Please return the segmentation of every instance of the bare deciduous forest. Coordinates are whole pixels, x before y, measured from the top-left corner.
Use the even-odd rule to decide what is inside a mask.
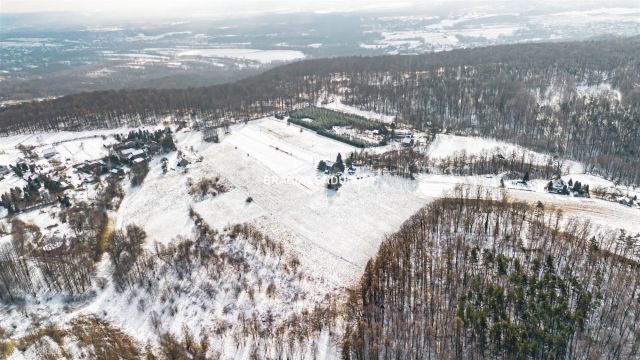
[[[352,57],[312,60],[285,65],[256,76],[233,83],[200,88],[123,90],[82,93],[48,101],[12,106],[0,112],[0,130],[5,133],[120,126],[133,122],[157,122],[160,116],[194,111],[202,117],[242,120],[311,105],[324,94],[343,93],[344,101],[362,108],[394,115],[418,129],[430,128],[493,137],[584,162],[590,171],[624,183],[638,184],[640,180],[638,153],[640,90],[636,85],[640,79],[639,59],[640,37],[615,40],[541,44],[525,44],[458,50],[414,56]],[[621,99],[606,97],[587,98],[576,95],[576,85],[595,85],[605,83],[620,92]],[[549,89],[558,97],[558,104],[552,105],[539,101]]]
[[[544,163],[540,163],[538,157],[522,151],[505,152],[497,150],[490,152],[482,152],[476,155],[467,155],[465,151],[440,159],[432,159],[426,154],[408,149],[385,152],[381,154],[370,153],[364,150],[350,154],[351,161],[359,165],[368,167],[372,169],[404,177],[413,178],[416,173],[434,173],[461,176],[495,174],[504,174],[503,177],[509,179],[521,179],[526,175],[533,179],[537,178],[546,179],[562,175],[562,162],[549,157]]]
[[[360,359],[385,358],[451,358],[462,359],[503,358],[564,358],[573,359],[596,358],[634,358],[638,356],[638,263],[634,259],[638,250],[633,240],[623,233],[604,233],[596,238],[588,236],[594,229],[587,223],[563,218],[560,212],[545,210],[542,204],[535,206],[510,201],[501,195],[478,188],[458,187],[452,194],[425,207],[404,224],[400,230],[383,242],[376,257],[368,263],[359,287],[352,292],[348,313],[350,318],[344,345],[344,356]]]

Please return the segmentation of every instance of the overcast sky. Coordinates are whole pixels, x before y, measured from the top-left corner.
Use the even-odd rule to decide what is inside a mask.
[[[528,7],[533,5],[544,6],[585,6],[586,2],[592,7],[607,7],[616,6],[639,7],[638,0],[565,0],[561,1],[547,0],[468,0],[464,1],[440,0],[400,0],[396,1],[386,0],[0,0],[0,13],[66,11],[100,15],[138,17],[177,17],[208,16],[221,17],[239,14],[279,13],[292,12],[323,12],[369,10],[375,10],[379,11],[408,9],[415,7],[425,8],[429,6],[455,3],[461,6],[472,4],[479,4],[490,5],[496,3],[511,3],[520,1]]]
[[[109,14],[129,14],[133,11],[144,10],[139,16],[155,15],[168,16],[178,16],[183,12],[187,12],[191,15],[196,15],[200,12],[206,15],[216,14],[261,13],[267,12],[334,11],[369,9],[401,8],[413,5],[413,1],[355,0],[173,0],[169,1],[163,0],[0,0],[0,11],[4,13],[28,12],[63,11]]]

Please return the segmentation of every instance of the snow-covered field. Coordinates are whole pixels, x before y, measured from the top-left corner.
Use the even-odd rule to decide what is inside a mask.
[[[640,211],[636,208],[627,207],[617,203],[598,199],[577,197],[547,193],[544,189],[547,182],[543,180],[532,180],[526,188],[507,185],[504,190],[510,199],[532,203],[540,202],[550,209],[560,209],[566,219],[573,218],[590,222],[599,231],[611,231],[624,230],[630,234],[640,234]],[[431,196],[438,197],[451,190],[458,184],[464,184],[474,186],[481,186],[489,190],[500,191],[500,176],[468,176],[464,177],[445,175],[421,175],[417,178],[419,190],[424,196]],[[571,174],[562,178],[588,182],[585,179],[598,179],[602,182],[608,182],[596,176],[580,174]]]
[[[611,23],[626,22],[631,22],[640,23],[640,9],[634,8],[613,7],[609,8],[602,7],[598,9],[586,10],[565,11],[543,16],[534,17],[533,20],[538,21],[541,23],[550,25],[561,24],[591,24],[595,22]]]
[[[526,153],[529,159],[536,159],[536,163],[541,164],[545,164],[548,160],[550,156],[529,150],[521,146],[506,142],[487,138],[441,134],[437,134],[435,139],[429,146],[427,151],[431,159],[440,159],[463,153],[463,150],[466,155],[478,155],[484,152],[489,153],[497,151],[506,156],[514,152],[518,154]],[[569,160],[563,160],[563,170],[568,173],[580,173],[584,172],[584,168],[581,163]]]
[[[588,220],[594,225],[603,230],[617,230],[622,229],[629,233],[640,233],[640,211],[635,208],[626,207],[616,203],[598,199],[577,197],[563,195],[551,194],[544,190],[547,180],[532,180],[527,188],[522,188],[507,185],[505,190],[510,199],[531,203],[542,202],[544,205],[560,209],[566,218],[575,218],[583,220]],[[482,186],[488,189],[498,190],[500,186],[500,176],[468,176],[464,177],[445,175],[419,175],[418,180],[420,192],[424,195],[437,197],[454,188],[456,184],[465,184],[473,186]],[[591,184],[587,179],[593,180],[593,184],[607,181],[599,177],[581,174],[573,174],[562,177],[568,180],[569,178]]]
[[[149,314],[154,311],[160,314],[176,306],[177,312],[161,329],[179,334],[184,324],[193,329],[209,329],[229,326],[230,332],[214,341],[223,358],[248,358],[251,341],[239,349],[231,336],[241,331],[236,316],[261,317],[267,312],[273,313],[279,321],[308,308],[324,304],[327,296],[343,296],[345,287],[354,285],[386,234],[394,232],[407,218],[442,191],[454,187],[453,182],[426,189],[418,182],[391,176],[380,176],[361,169],[355,175],[347,176],[339,192],[326,190],[324,175],[315,169],[319,160],[333,160],[339,152],[345,156],[355,148],[271,118],[232,127],[219,144],[203,143],[201,133],[188,130],[175,134],[176,145],[193,161],[186,170],[176,167],[177,156],[175,152],[168,155],[169,171],[163,175],[158,157],[150,162],[150,172],[141,186],[136,188],[126,187],[126,195],[119,209],[114,215],[116,230],[133,223],[142,226],[149,236],[144,248],[153,252],[156,242],[166,246],[192,237],[195,229],[189,214],[191,207],[211,226],[221,231],[228,225],[247,222],[285,246],[285,253],[300,260],[299,275],[288,275],[280,269],[280,259],[256,257],[251,264],[252,269],[242,281],[264,291],[268,281],[276,282],[279,290],[276,297],[240,295],[237,299],[226,292],[234,289],[233,273],[222,276],[222,286],[228,288],[214,297],[214,301],[203,302],[203,290],[210,281],[204,269],[176,295],[174,304],[134,291],[117,292],[110,281],[103,290],[94,284],[95,296],[87,303],[65,309],[63,299],[54,297],[36,304],[29,304],[26,314],[11,309],[0,323],[2,328],[12,328],[12,336],[29,333],[29,314],[46,314],[47,323],[65,323],[79,316],[96,314],[122,329],[141,343],[156,343],[159,330],[154,330]],[[229,192],[198,200],[188,193],[187,179],[221,177],[232,186]],[[294,350],[298,353],[316,354],[320,358],[336,358],[339,350],[326,333],[319,333],[312,348]],[[31,212],[19,215],[22,220],[46,228],[57,221],[45,212]],[[255,256],[255,250],[241,243],[229,242],[228,253]],[[113,269],[106,255],[97,266],[97,276],[108,280]],[[69,231],[67,225],[44,230],[45,237],[57,230],[59,237]],[[167,280],[159,285],[163,292],[174,291],[175,285]],[[34,352],[14,352],[12,358],[23,359]],[[52,139],[73,140],[58,133]],[[38,140],[39,145],[53,141],[46,137]],[[10,242],[10,235],[1,240]]]
[[[221,228],[232,223],[247,222],[255,224],[275,238],[288,240],[294,252],[299,253],[302,263],[315,273],[322,274],[334,284],[349,285],[358,278],[367,260],[374,255],[385,234],[395,231],[399,225],[436,194],[424,194],[416,182],[391,176],[375,176],[364,171],[348,178],[338,192],[326,190],[324,175],[316,171],[319,160],[334,160],[339,152],[345,156],[355,148],[329,139],[273,119],[263,119],[233,128],[231,134],[225,137],[220,144],[203,144],[198,133],[181,133],[177,137],[179,147],[192,147],[203,158],[202,162],[191,165],[187,176],[197,179],[203,177],[222,176],[235,186],[231,191],[214,198],[193,202],[186,192],[185,176],[174,172],[165,176],[152,163],[152,170],[142,186],[126,196],[118,215],[118,226],[133,223],[143,225],[151,237],[161,242],[168,242],[175,236],[189,232],[188,208],[192,205],[210,224]],[[248,205],[245,201],[248,196],[254,201]]]
[[[195,49],[183,51],[176,54],[180,57],[191,57],[196,56],[216,58],[228,58],[255,61],[264,64],[281,61],[291,61],[304,59],[305,55],[301,51],[287,50],[265,50],[255,49],[233,48],[212,48],[208,49]]]
[[[326,189],[326,175],[316,170],[319,160],[334,160],[339,153],[345,158],[356,148],[273,118],[267,118],[233,126],[218,144],[203,142],[201,133],[187,128],[173,135],[177,146],[190,163],[186,168],[178,167],[178,152],[167,153],[168,172],[162,173],[160,155],[150,161],[150,172],[141,186],[133,188],[125,181],[125,197],[118,210],[112,213],[114,229],[123,229],[130,224],[142,226],[148,235],[144,249],[155,252],[156,243],[166,247],[194,237],[197,227],[190,213],[193,209],[212,227],[225,235],[229,225],[247,223],[284,246],[286,257],[270,254],[260,256],[246,239],[223,236],[215,245],[221,256],[243,256],[250,270],[241,273],[229,268],[213,277],[208,269],[196,267],[189,280],[165,274],[157,287],[161,295],[149,297],[143,290],[116,291],[112,280],[104,287],[92,284],[94,294],[85,301],[65,308],[64,298],[54,296],[37,302],[31,300],[23,313],[15,308],[0,308],[0,326],[16,337],[29,333],[34,314],[58,325],[83,315],[98,315],[131,335],[141,344],[156,344],[161,330],[180,334],[183,326],[208,332],[226,329],[212,340],[221,358],[250,358],[250,347],[260,343],[245,339],[239,348],[235,339],[242,333],[238,318],[263,319],[268,312],[283,320],[324,303],[327,298],[344,296],[346,287],[355,285],[370,258],[375,255],[382,240],[425,204],[454,189],[458,184],[479,185],[496,192],[503,191],[514,200],[537,202],[562,210],[565,216],[587,220],[605,230],[623,229],[630,233],[640,233],[640,210],[604,200],[549,194],[544,189],[546,180],[532,180],[527,187],[510,186],[500,189],[500,175],[462,177],[447,175],[421,174],[414,180],[378,174],[360,167],[354,175],[346,175],[338,192]],[[8,137],[0,140],[0,161],[13,161],[21,155],[16,144],[36,145],[36,153],[54,145],[60,158],[73,163],[101,158],[112,139],[109,134],[124,133],[127,129],[81,133],[58,133]],[[516,145],[487,139],[440,134],[426,150],[433,160],[464,152],[477,155],[484,151],[528,151]],[[68,224],[57,224],[57,219],[45,211],[35,211],[17,215],[21,220],[40,227],[44,236],[61,237],[72,232]],[[336,358],[340,352],[334,340],[325,331],[315,335],[314,346],[301,345],[293,352],[307,357]],[[187,183],[205,178],[219,178],[230,187],[227,192],[201,198],[191,195]],[[615,188],[615,184],[596,176],[583,174],[581,164],[569,163],[565,178],[600,187]],[[97,278],[110,279],[113,267],[106,254],[97,265]],[[333,103],[334,109],[386,121],[386,117],[345,106],[338,101]],[[170,308],[176,311],[158,330],[150,319],[154,313],[165,317]],[[21,180],[12,175],[0,182],[3,189],[18,185]],[[292,273],[284,264],[292,258],[299,259],[300,268]],[[25,352],[14,351],[11,359],[33,358],[33,350]],[[268,282],[278,283],[278,291],[272,296],[265,293]],[[95,196],[87,191],[77,193],[77,199]],[[207,294],[206,289],[214,285],[220,287],[212,294]],[[11,242],[11,234],[0,238],[1,243]],[[64,349],[73,352],[74,342],[69,342]],[[544,161],[546,155],[530,152]],[[240,279],[246,290],[238,290]],[[264,351],[276,351],[267,345]],[[257,289],[255,294],[246,289]]]
[[[55,144],[60,142],[71,141],[75,141],[79,139],[106,136],[129,131],[129,129],[123,128],[118,129],[96,130],[76,132],[67,131],[47,133],[40,133],[20,135],[15,135],[2,137],[0,143],[0,151],[15,150],[16,146],[21,145],[42,146]]]
[[[514,199],[529,202],[542,202],[545,206],[549,205],[560,209],[567,218],[571,217],[582,220],[588,220],[594,225],[604,230],[617,230],[622,229],[631,234],[635,234],[640,233],[640,210],[624,206],[617,203],[591,198],[571,197],[571,196],[551,194],[544,191],[545,181],[538,181],[536,187],[537,191],[533,192],[513,190],[509,191],[509,195]]]
[[[219,144],[201,143],[199,133],[187,132],[177,135],[178,146],[192,147],[204,161],[190,165],[187,176],[176,172],[162,176],[158,166],[154,166],[143,186],[127,195],[118,214],[118,227],[130,222],[143,225],[152,238],[167,243],[177,236],[191,231],[187,214],[189,207],[194,207],[210,224],[220,228],[237,222],[249,222],[280,239],[287,239],[293,251],[299,254],[302,262],[314,273],[323,275],[334,284],[347,285],[358,278],[366,262],[376,251],[381,240],[427,202],[460,184],[480,185],[498,188],[499,177],[474,176],[470,177],[423,175],[416,181],[385,175],[381,176],[362,171],[345,182],[338,192],[328,191],[324,185],[324,175],[314,170],[319,160],[333,160],[340,152],[344,157],[355,148],[321,136],[274,119],[263,119],[244,125],[239,125]],[[634,225],[633,218],[640,224],[640,212],[601,200],[572,198],[544,193],[545,181],[539,181],[531,193],[516,189],[507,190],[514,198],[530,201],[541,201],[570,209],[571,213],[579,216],[583,204],[585,216],[593,217],[594,213],[609,215],[593,221],[604,226],[626,228],[630,231],[640,231],[640,225]],[[439,134],[429,151],[432,157],[443,157],[465,149],[469,155],[498,148],[509,151],[523,149],[515,145],[487,139]],[[186,176],[198,179],[202,177],[222,176],[235,186],[231,191],[216,197],[194,203],[187,193],[185,182]],[[576,172],[583,170],[580,164],[573,163],[566,168]],[[616,221],[610,221],[617,216],[615,209],[628,215]],[[245,201],[247,196],[254,199],[249,205]]]
[[[456,46],[460,41],[460,37],[476,38],[494,41],[502,37],[511,36],[522,28],[521,26],[513,24],[493,25],[463,28],[454,30],[445,28],[428,27],[424,30],[415,30],[384,32],[381,33],[382,39],[376,42],[376,45],[386,48],[397,47],[403,45],[407,46],[409,49],[418,47],[424,44],[428,44],[439,49],[447,49]]]

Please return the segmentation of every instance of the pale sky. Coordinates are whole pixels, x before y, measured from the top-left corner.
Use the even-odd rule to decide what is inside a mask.
[[[526,7],[544,7],[548,6],[569,8],[587,6],[591,8],[606,7],[638,7],[638,0],[464,0],[275,0],[0,0],[0,13],[33,12],[75,12],[95,15],[120,16],[136,18],[157,17],[223,17],[232,15],[270,13],[307,12],[338,12],[364,10],[385,11],[405,9],[414,7],[425,8],[446,4],[460,7],[480,4],[488,6],[503,4],[515,5],[519,3]]]
[[[171,0],[73,0],[0,0],[0,13],[30,12],[67,11],[110,15],[115,14],[134,15],[137,10],[139,16],[155,15],[159,16],[204,15],[277,12],[299,12],[303,11],[317,12],[365,10],[379,10],[410,7],[414,2],[410,0],[393,1],[375,0]],[[189,14],[181,14],[185,11]]]

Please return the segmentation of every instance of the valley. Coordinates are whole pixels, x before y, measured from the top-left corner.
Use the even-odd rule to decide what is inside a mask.
[[[205,1],[71,2],[16,1],[4,0],[0,15],[0,359],[200,360],[213,359],[640,359],[640,45],[640,10],[634,2],[463,1],[388,3],[373,1]]]
[[[138,187],[131,184],[131,173],[121,180],[123,192],[118,207],[106,212],[113,231],[128,231],[130,226],[140,226],[147,238],[141,245],[142,254],[152,257],[199,234],[203,223],[224,238],[236,225],[244,223],[280,244],[284,254],[300,263],[296,280],[287,277],[272,255],[251,255],[251,245],[233,240],[223,249],[244,252],[248,262],[248,289],[257,286],[258,298],[240,291],[237,305],[230,308],[232,297],[214,298],[220,305],[209,305],[208,296],[196,291],[207,283],[196,274],[190,274],[187,288],[173,295],[170,304],[149,299],[156,285],[140,293],[135,285],[120,287],[109,274],[115,269],[106,252],[96,264],[96,277],[87,284],[90,288],[65,300],[43,284],[35,287],[30,295],[24,294],[24,311],[5,309],[1,326],[13,338],[25,337],[36,318],[45,318],[46,323],[63,323],[88,316],[98,316],[131,336],[138,342],[153,345],[170,333],[183,333],[186,325],[193,334],[203,334],[224,324],[222,318],[231,321],[213,339],[220,357],[233,358],[251,349],[273,355],[279,352],[263,334],[256,340],[243,339],[241,347],[230,347],[230,341],[237,344],[241,327],[232,324],[233,320],[267,310],[279,319],[286,319],[304,308],[327,301],[338,309],[347,301],[345,290],[357,284],[368,260],[377,253],[381,242],[421,208],[466,186],[474,193],[477,186],[482,194],[502,194],[510,199],[561,211],[566,219],[591,222],[594,236],[622,230],[629,234],[640,233],[640,209],[597,199],[550,194],[545,190],[546,180],[531,180],[525,189],[502,179],[502,175],[459,176],[433,173],[417,174],[411,179],[355,162],[353,173],[342,175],[340,190],[327,189],[328,175],[316,169],[318,162],[334,159],[340,154],[345,158],[362,150],[276,118],[270,117],[230,126],[220,137],[219,143],[203,142],[203,132],[192,128],[198,121],[176,127],[168,118],[159,126],[146,127],[144,131],[170,131],[176,150],[146,158],[150,170]],[[75,172],[76,165],[108,158],[109,148],[118,144],[115,134],[137,133],[137,127],[94,132],[48,134],[8,137],[0,145],[7,160],[20,158],[15,144],[36,146],[31,150],[37,153],[50,146],[56,148],[56,156],[38,162],[42,167],[51,162],[69,165],[68,176],[75,189],[64,191],[73,206],[96,206],[101,186],[75,180],[85,176]],[[499,149],[506,153],[522,150],[517,146],[493,140],[437,134],[433,142],[416,149],[435,159],[443,159],[459,153],[479,154]],[[62,203],[25,212],[3,221],[3,228],[13,228],[17,219],[49,236],[57,236],[62,247],[78,233],[71,225],[58,220],[66,210]],[[307,333],[314,341],[297,343],[287,351],[299,354],[319,352],[330,358],[339,355],[339,329],[331,335],[323,331]],[[563,177],[616,187],[611,183],[594,176],[580,174],[581,164],[568,162],[563,169]],[[214,178],[225,186],[216,194],[194,195],[191,184]],[[160,325],[150,320],[149,313],[174,313],[171,324]],[[275,296],[264,294],[263,280],[274,282],[278,288],[294,286]],[[211,284],[216,291],[224,291],[235,275],[231,272]],[[392,141],[389,145],[372,149],[377,153],[402,149],[401,141]],[[165,274],[158,286],[180,286],[184,282]],[[273,302],[293,296],[294,290],[297,307],[291,308]],[[7,189],[18,184],[14,174],[9,174],[0,183]],[[15,242],[15,230],[0,239],[0,247]],[[43,351],[41,345],[33,345],[15,359],[29,357],[29,351]],[[101,185],[111,175],[99,175]],[[224,306],[225,317],[214,316]],[[615,243],[603,244],[603,248],[615,248]],[[379,121],[380,115],[372,114],[371,121]],[[62,347],[69,352],[72,341]],[[533,153],[542,161],[546,155]],[[291,331],[291,325],[280,325]]]

